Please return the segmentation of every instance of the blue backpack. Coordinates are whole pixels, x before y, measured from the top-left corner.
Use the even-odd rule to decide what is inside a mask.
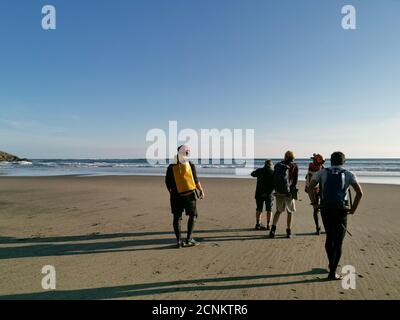
[[[291,189],[290,191],[289,172],[290,166],[285,164],[284,162],[279,162],[281,163],[276,164],[274,170],[274,188],[277,194],[290,194]]]
[[[327,177],[325,182],[322,187],[321,200],[321,208],[338,209],[346,209],[347,207],[346,197],[345,176],[345,169],[337,169],[327,168]]]

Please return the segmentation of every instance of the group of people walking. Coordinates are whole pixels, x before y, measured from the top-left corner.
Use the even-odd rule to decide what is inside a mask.
[[[326,235],[325,247],[329,263],[329,272],[328,279],[333,280],[342,279],[336,271],[341,257],[343,241],[347,230],[347,215],[355,213],[362,197],[362,190],[354,174],[343,168],[346,159],[342,152],[335,152],[330,156],[331,167],[324,168],[325,160],[321,154],[314,154],[307,173],[305,190],[311,201],[317,236],[321,234],[319,215],[321,215]],[[259,168],[252,172],[251,176],[257,178],[255,197],[256,203],[256,230],[267,230],[269,238],[275,238],[279,218],[286,210],[287,216],[286,238],[292,238],[292,228],[293,216],[296,211],[296,201],[298,197],[298,167],[295,161],[294,151],[286,151],[283,160],[274,165],[272,160],[266,160],[263,168]],[[197,217],[196,198],[204,199],[205,194],[197,175],[195,165],[189,161],[190,150],[188,146],[183,145],[179,147],[173,163],[169,165],[165,179],[166,186],[170,194],[171,211],[173,215],[173,226],[177,241],[177,248],[195,246],[199,244],[192,236]],[[184,211],[188,217],[187,236],[184,241],[181,237],[181,227],[182,215]],[[266,226],[261,223],[261,217],[264,207],[266,214]],[[354,203],[351,195],[350,186],[354,189],[355,193]],[[273,215],[272,212],[274,201],[276,209]]]

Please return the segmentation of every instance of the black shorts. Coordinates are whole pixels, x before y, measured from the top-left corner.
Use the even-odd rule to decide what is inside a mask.
[[[183,210],[187,216],[193,216],[197,217],[198,216],[196,204],[196,197],[194,192],[191,194],[187,195],[183,195],[171,194],[170,198],[171,210],[172,214],[182,216]]]
[[[272,211],[273,203],[273,195],[271,194],[266,197],[257,197],[256,200],[256,211],[261,212],[263,211],[264,203],[265,205],[265,211],[269,211],[270,212]]]

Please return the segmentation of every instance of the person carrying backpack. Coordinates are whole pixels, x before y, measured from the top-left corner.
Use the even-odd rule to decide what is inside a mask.
[[[256,223],[255,230],[270,230],[270,223],[272,211],[273,201],[273,175],[274,173],[273,168],[273,164],[272,160],[266,160],[263,168],[259,168],[252,172],[251,176],[257,178],[257,182],[255,195],[256,205]],[[264,203],[267,216],[267,227],[260,223],[261,212],[263,211]]]
[[[287,228],[286,230],[287,238],[291,238],[292,215],[296,210],[295,205],[295,201],[297,198],[297,193],[298,189],[296,188],[298,179],[298,168],[296,163],[294,162],[295,156],[292,151],[287,151],[284,156],[284,160],[276,164],[274,168],[274,184],[276,203],[276,212],[273,219],[273,224],[269,235],[271,239],[275,237],[276,227],[281,213],[286,210],[287,214]]]
[[[305,192],[308,194],[311,201],[311,205],[313,206],[313,215],[316,228],[316,234],[320,236],[321,228],[319,222],[319,214],[318,216],[319,211],[320,190],[318,184],[315,188],[310,188],[310,182],[314,175],[321,170],[323,170],[325,161],[323,156],[319,154],[314,153],[312,158],[313,162],[309,164],[308,172],[305,178],[306,180],[305,188]]]
[[[331,167],[320,171],[313,177],[310,183],[310,188],[314,188],[319,183],[321,190],[321,214],[326,234],[325,248],[329,262],[329,271],[328,280],[339,280],[343,278],[335,272],[341,258],[343,241],[345,237],[347,228],[347,215],[355,213],[363,195],[362,190],[354,174],[346,170],[342,167],[345,162],[345,155],[341,152],[334,152],[331,156]],[[356,193],[353,206],[349,203],[347,195],[351,185]]]
[[[175,156],[174,163],[168,166],[165,179],[165,183],[167,188],[170,193],[170,197],[171,211],[173,215],[173,226],[177,241],[177,248],[188,246],[195,246],[200,244],[192,238],[192,235],[198,214],[196,204],[196,199],[197,189],[200,193],[199,198],[204,199],[204,192],[202,186],[197,177],[195,165],[188,160],[190,150],[188,146],[183,145],[178,148],[178,154]],[[184,243],[181,239],[181,223],[183,210],[189,216],[187,228],[187,238]]]

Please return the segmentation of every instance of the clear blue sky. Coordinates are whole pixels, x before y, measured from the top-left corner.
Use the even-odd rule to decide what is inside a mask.
[[[255,128],[256,157],[279,157],[287,149],[294,149],[299,157],[307,157],[314,152],[328,153],[340,148],[350,157],[400,157],[400,0],[329,1],[313,0],[114,0],[49,0],[45,1],[1,0],[0,8],[0,149],[30,158],[111,158],[144,157],[147,146],[145,139],[147,131],[152,128],[167,129],[168,120],[177,120],[180,128]],[[41,7],[51,3],[57,8],[57,30],[44,32],[41,27]],[[357,8],[357,30],[347,32],[341,28],[341,7],[351,3]]]

